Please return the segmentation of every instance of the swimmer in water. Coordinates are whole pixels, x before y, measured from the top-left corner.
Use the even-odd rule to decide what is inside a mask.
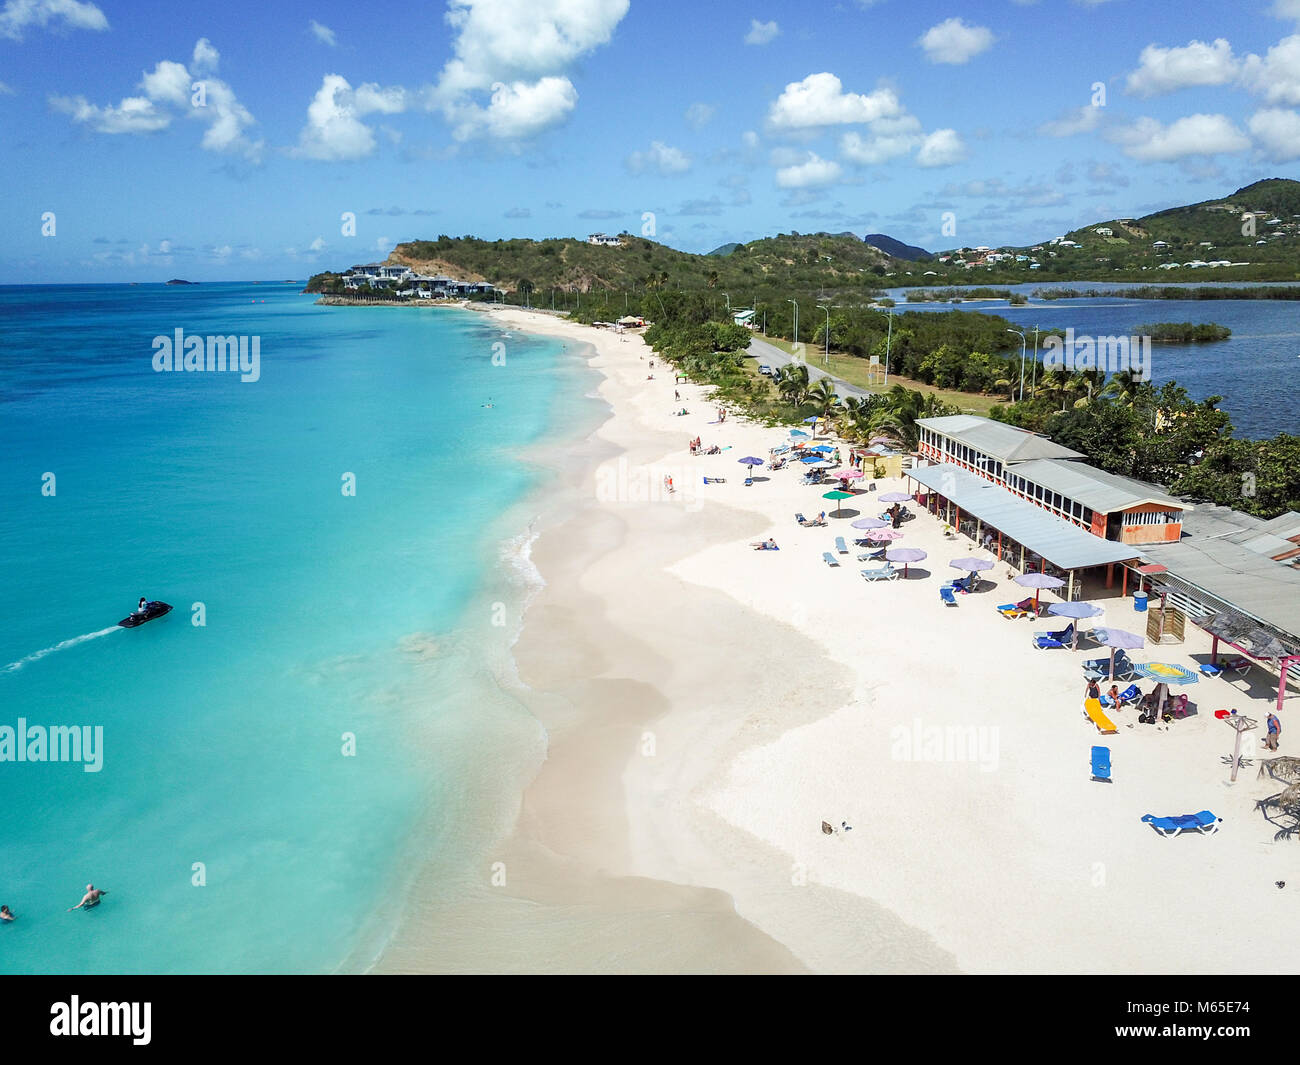
[[[15,916],[7,905],[0,905],[0,920],[8,922],[14,920]]]
[[[107,890],[96,889],[92,884],[88,884],[86,888],[86,892],[82,899],[77,906],[71,908],[66,912],[71,912],[76,909],[91,908],[98,905],[103,895],[107,894]]]

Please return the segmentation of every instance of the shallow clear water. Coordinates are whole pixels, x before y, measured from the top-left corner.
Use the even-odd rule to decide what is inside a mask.
[[[318,308],[293,285],[0,287],[0,560],[9,593],[0,599],[0,724],[103,726],[103,770],[89,774],[76,764],[0,762],[0,896],[20,917],[0,930],[0,972],[324,971],[383,936],[416,863],[415,839],[426,845],[484,773],[512,771],[518,755],[495,745],[490,732],[510,711],[490,706],[484,661],[509,640],[484,594],[507,583],[499,544],[540,475],[516,458],[523,447],[552,432],[579,367],[555,342],[503,334],[477,314],[448,310]],[[154,336],[189,333],[260,336],[261,380],[246,384],[230,373],[156,373],[151,364]],[[142,595],[174,604],[172,614],[131,631],[114,627]],[[66,914],[90,880],[110,893],[98,910]],[[511,739],[527,744],[531,727],[518,720]],[[344,474],[355,474],[355,497],[342,494]],[[55,474],[55,495],[41,493],[45,473]]]

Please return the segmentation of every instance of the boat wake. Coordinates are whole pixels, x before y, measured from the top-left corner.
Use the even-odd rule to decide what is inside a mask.
[[[28,655],[18,660],[0,668],[0,673],[5,673],[17,671],[27,664],[38,660],[56,652],[70,648],[88,641],[103,637],[122,630],[119,626],[115,625],[104,629],[74,637]]]

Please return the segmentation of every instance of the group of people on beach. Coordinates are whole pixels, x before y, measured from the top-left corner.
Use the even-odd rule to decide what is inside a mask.
[[[91,884],[87,884],[85,893],[77,905],[68,909],[67,912],[72,912],[79,909],[89,909],[98,905],[105,894],[109,893],[104,889],[97,889]],[[11,922],[15,920],[16,916],[7,904],[0,905],[0,922]]]

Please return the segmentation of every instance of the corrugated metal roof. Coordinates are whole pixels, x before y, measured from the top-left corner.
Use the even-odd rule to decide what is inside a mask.
[[[1079,462],[1044,459],[1018,463],[1012,472],[1030,479],[1046,488],[1064,495],[1096,511],[1110,513],[1144,503],[1157,503],[1175,509],[1192,509],[1192,505],[1178,500],[1157,487],[1129,478],[1103,471]]]
[[[951,500],[959,508],[1012,538],[1060,568],[1068,570],[1136,559],[1139,554],[1138,548],[1098,537],[1020,498],[1003,488],[950,463],[907,470],[907,475]]]
[[[969,415],[955,415],[917,420],[917,424],[933,430],[1007,463],[1046,458],[1082,458],[1081,453],[1054,443],[1048,438],[1008,424]]]
[[[1295,638],[1300,640],[1300,570],[1257,553],[1244,546],[1224,539],[1185,535],[1179,543],[1164,545],[1143,545],[1140,550],[1142,558],[1166,565],[1171,574]]]

